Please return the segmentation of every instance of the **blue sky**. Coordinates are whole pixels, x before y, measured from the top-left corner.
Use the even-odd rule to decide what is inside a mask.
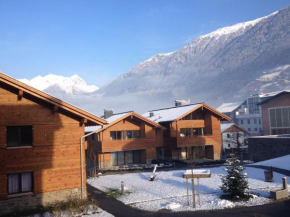
[[[69,76],[76,74],[82,77],[90,84],[101,86],[120,75],[140,62],[145,60],[156,54],[171,52],[180,48],[199,35],[206,34],[219,28],[254,19],[264,16],[290,5],[290,0],[115,0],[20,0],[0,0],[0,71],[16,78],[26,78],[30,79],[38,75],[55,74]]]

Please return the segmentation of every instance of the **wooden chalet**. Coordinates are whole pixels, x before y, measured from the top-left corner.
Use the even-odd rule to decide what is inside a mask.
[[[98,117],[31,87],[16,80],[0,72],[0,214],[32,207],[34,208],[38,205],[44,205],[51,202],[63,200],[70,196],[75,196],[86,195],[86,183],[85,179],[81,182],[81,171],[85,177],[85,161],[83,161],[83,168],[81,168],[81,154],[80,138],[85,135],[84,126],[104,125],[106,121]]]
[[[109,169],[121,167],[125,165],[146,164],[151,164],[151,160],[157,158],[157,147],[163,147],[163,132],[165,128],[157,123],[146,118],[132,111],[123,113],[115,114],[111,111],[110,115],[105,115],[107,116],[106,120],[108,124],[101,127],[87,127],[85,132],[95,132],[94,136],[88,137],[88,148],[87,155],[89,159],[95,159],[95,165],[91,164],[92,170],[96,166],[100,169]]]
[[[198,103],[196,104],[184,105],[150,111],[145,113],[143,116],[153,121],[158,123],[166,128],[164,132],[164,151],[166,159],[176,159],[183,160],[191,158],[196,159],[212,159],[217,160],[221,158],[221,153],[222,149],[221,142],[221,135],[220,122],[232,120],[229,117],[221,113],[204,103]]]

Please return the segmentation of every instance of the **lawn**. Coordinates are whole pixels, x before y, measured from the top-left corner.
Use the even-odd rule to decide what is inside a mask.
[[[270,183],[264,181],[264,170],[249,167],[243,172],[248,174],[249,185],[251,194],[258,195],[246,202],[233,202],[219,198],[222,193],[219,187],[221,186],[221,176],[227,172],[223,171],[225,167],[217,167],[215,168],[207,168],[211,170],[211,178],[200,179],[200,205],[197,204],[196,208],[192,208],[192,197],[190,197],[190,206],[187,205],[187,194],[186,181],[183,177],[184,170],[164,171],[158,172],[156,179],[152,182],[148,181],[152,173],[148,172],[139,173],[107,175],[101,176],[98,178],[89,179],[87,182],[97,188],[105,192],[111,193],[112,191],[116,192],[116,189],[120,189],[121,185],[121,181],[123,181],[125,186],[125,195],[115,195],[116,198],[126,204],[140,209],[152,211],[165,210],[163,209],[174,211],[186,211],[207,210],[229,208],[245,206],[251,206],[264,204],[272,201],[269,197],[270,190],[278,189],[282,187],[282,174],[274,173],[274,182]],[[191,183],[189,191],[191,193]]]

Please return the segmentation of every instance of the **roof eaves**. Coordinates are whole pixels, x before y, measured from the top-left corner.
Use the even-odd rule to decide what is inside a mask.
[[[93,123],[95,123],[101,125],[107,123],[105,120],[99,117],[70,104],[56,98],[48,94],[36,89],[17,80],[5,74],[0,72],[0,81],[1,81],[6,84],[20,90],[24,91],[24,92],[47,102],[60,107],[61,108],[78,116],[80,116],[87,119]]]

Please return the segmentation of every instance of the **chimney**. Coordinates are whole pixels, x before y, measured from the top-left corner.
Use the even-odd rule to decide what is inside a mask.
[[[113,109],[104,109],[104,118],[106,119],[112,116],[113,116]]]
[[[186,105],[190,104],[190,99],[186,100],[175,100],[175,105],[176,107],[184,105]]]
[[[152,110],[149,114],[149,117],[153,117],[154,116],[154,112]]]

